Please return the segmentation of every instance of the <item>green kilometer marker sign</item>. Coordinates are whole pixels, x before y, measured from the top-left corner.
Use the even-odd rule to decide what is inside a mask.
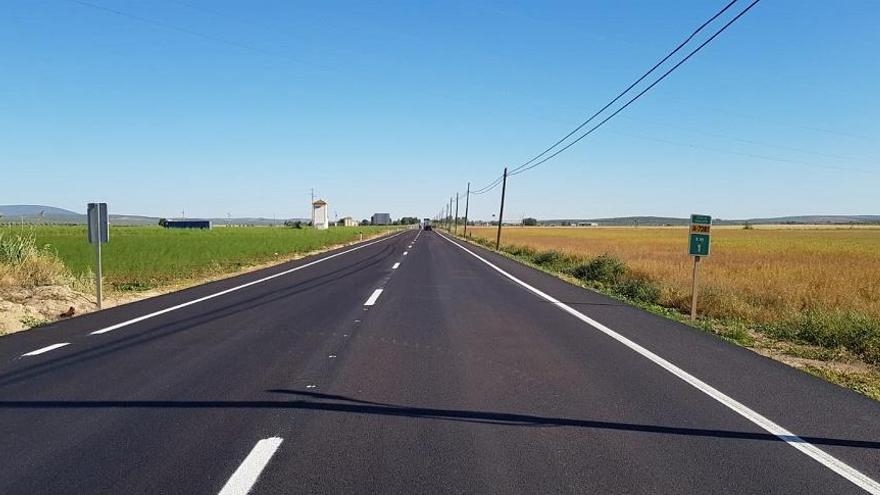
[[[710,235],[706,234],[690,233],[689,252],[690,256],[699,256],[704,257],[709,255],[710,247]]]
[[[708,215],[692,214],[691,219],[689,238],[689,254],[694,258],[692,288],[691,319],[696,321],[697,317],[698,283],[698,269],[701,258],[709,255],[710,251],[710,239],[712,218]]]
[[[691,221],[689,237],[689,255],[703,257],[710,255],[710,246],[711,216],[695,214],[691,216]]]

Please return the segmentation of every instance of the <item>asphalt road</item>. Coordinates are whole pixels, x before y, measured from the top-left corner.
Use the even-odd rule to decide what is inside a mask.
[[[435,232],[410,232],[0,338],[0,494],[77,493],[638,493],[880,493],[880,404],[703,333],[573,286],[482,249],[450,240]]]

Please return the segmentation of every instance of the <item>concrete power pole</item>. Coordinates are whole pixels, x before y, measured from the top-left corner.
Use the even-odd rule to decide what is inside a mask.
[[[464,229],[463,234],[466,238],[467,234],[468,214],[469,208],[469,195],[470,183],[469,181],[467,185],[466,200],[465,212],[464,219]]]
[[[454,224],[454,232],[457,236],[458,211],[459,211],[459,193],[456,193],[455,203]]]
[[[504,206],[506,191],[507,167],[504,168],[502,187],[502,191],[498,223],[497,235],[496,240],[496,250],[500,250],[501,229],[502,231],[503,216]]]

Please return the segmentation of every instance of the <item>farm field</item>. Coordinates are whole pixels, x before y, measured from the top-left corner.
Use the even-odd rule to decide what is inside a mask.
[[[208,230],[112,226],[110,242],[102,247],[105,287],[119,291],[138,291],[198,278],[236,271],[244,267],[266,263],[329,246],[349,242],[389,230],[383,227],[336,227],[322,231],[308,228],[300,229],[277,227],[233,227]],[[56,254],[72,277],[88,283],[94,263],[94,249],[86,240],[86,228],[82,226],[0,226],[0,236],[8,240],[17,237],[32,238],[42,251]]]
[[[702,260],[700,268],[701,300],[699,306],[702,314],[712,317],[740,318],[759,323],[769,323],[789,318],[805,310],[852,311],[880,320],[880,228],[837,229],[821,228],[774,228],[746,229],[739,227],[713,227],[711,256]],[[689,305],[692,259],[687,254],[687,227],[579,227],[510,227],[503,230],[502,244],[528,246],[541,250],[555,250],[581,257],[593,257],[607,253],[620,258],[634,271],[658,282],[662,288],[660,304],[683,309]],[[494,240],[495,228],[475,227],[468,230],[475,236]]]
[[[791,365],[880,400],[880,228],[838,228],[797,226],[745,228],[715,226],[712,230],[712,252],[700,266],[699,327]],[[588,286],[680,319],[690,311],[692,260],[687,253],[687,227],[510,227],[503,230],[501,251]],[[479,242],[494,248],[495,227],[468,228],[468,235]]]

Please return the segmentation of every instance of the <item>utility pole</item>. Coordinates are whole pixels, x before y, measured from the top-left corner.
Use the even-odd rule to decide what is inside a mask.
[[[453,223],[452,219],[453,211],[453,199],[454,198],[450,197],[449,204],[449,209],[448,226],[448,230],[452,231]]]
[[[466,200],[465,212],[464,219],[464,230],[463,234],[466,238],[467,232],[468,217],[469,203],[469,195],[470,183],[469,181],[467,185]]]
[[[459,194],[457,191],[456,195],[455,204],[454,225],[454,232],[457,236],[458,211],[459,211]]]
[[[496,240],[496,250],[500,250],[500,243],[503,218],[504,204],[506,192],[507,166],[504,169],[502,187],[502,191],[500,208],[498,222],[498,226]]]

